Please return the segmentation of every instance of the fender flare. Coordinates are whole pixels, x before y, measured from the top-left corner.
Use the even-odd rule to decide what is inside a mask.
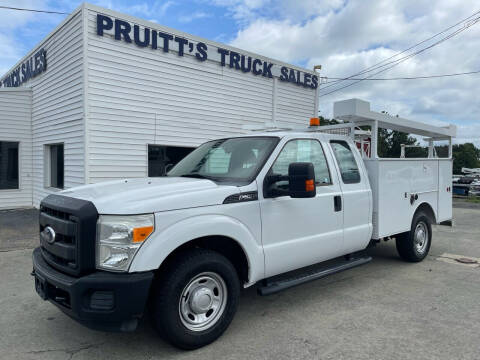
[[[431,212],[431,214],[434,217],[430,220],[432,220],[432,224],[436,224],[438,217],[436,210],[428,201],[424,200],[417,206],[416,206],[412,216],[412,222],[415,215],[420,209],[422,206],[423,208],[427,207],[429,212]],[[430,214],[426,214],[429,215],[431,215]]]
[[[175,223],[158,233],[154,233],[140,248],[134,258],[130,267],[129,272],[136,272],[149,271],[158,269],[166,258],[175,250],[182,245],[198,238],[209,236],[224,236],[232,239],[238,243],[245,253],[248,263],[248,286],[264,278],[265,273],[263,248],[250,231],[243,223],[232,217],[217,214],[213,215],[201,215],[188,218]]]

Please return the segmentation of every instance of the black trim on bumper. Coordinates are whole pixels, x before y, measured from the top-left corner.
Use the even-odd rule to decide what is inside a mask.
[[[153,272],[131,273],[113,273],[100,271],[78,278],[70,276],[58,271],[44,261],[39,247],[33,251],[33,274],[35,278],[35,285],[38,293],[44,300],[48,300],[57,306],[68,315],[84,325],[97,330],[120,331],[131,331],[135,330],[138,320],[143,314],[148,297],[151,284],[154,276]]]

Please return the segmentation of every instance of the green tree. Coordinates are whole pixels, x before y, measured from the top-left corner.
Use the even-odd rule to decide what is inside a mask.
[[[410,145],[417,145],[418,147],[405,148],[405,153],[406,157],[412,158],[425,157],[428,155],[428,151],[425,147],[421,147],[415,138],[405,133],[394,130],[383,129],[381,128],[378,132],[378,142],[377,149],[379,157],[388,158],[399,158],[401,153],[401,144]]]
[[[340,123],[337,120],[333,119],[325,119],[324,117],[320,116],[319,115],[320,126],[331,125],[335,125]]]
[[[410,145],[418,145],[418,147],[405,148],[406,158],[419,158],[428,156],[428,147],[420,146],[416,138],[405,133],[393,130],[379,128],[378,132],[378,140],[377,149],[379,157],[388,158],[396,158],[400,157],[401,151],[401,144]],[[452,149],[453,165],[453,174],[460,174],[463,167],[470,168],[480,168],[480,149],[476,147],[473,143],[466,143],[453,145]],[[448,145],[443,145],[436,147],[437,156],[441,158],[448,157]],[[320,125],[332,125],[340,123],[334,119],[326,119],[320,116]],[[361,127],[366,131],[370,127]]]
[[[475,145],[471,143],[466,143],[464,144],[456,144],[452,146],[453,168],[453,174],[461,174],[462,167],[471,168],[480,168],[480,149],[475,147]],[[436,152],[439,157],[448,157],[448,145],[443,145],[436,148]]]
[[[462,167],[471,168],[476,168],[480,167],[480,149],[476,148],[473,143],[467,143],[463,144],[459,144],[453,145],[453,160],[454,158],[453,167],[453,174],[460,174]]]

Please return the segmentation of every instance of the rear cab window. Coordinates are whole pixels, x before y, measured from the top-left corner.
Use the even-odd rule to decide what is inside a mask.
[[[352,184],[359,183],[361,180],[359,169],[353,153],[349,145],[346,141],[340,140],[331,140],[330,143],[334,155],[341,173],[342,180],[344,184]]]

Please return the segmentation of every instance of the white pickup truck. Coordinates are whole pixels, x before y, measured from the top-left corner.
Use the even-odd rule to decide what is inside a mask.
[[[452,160],[435,158],[433,148],[433,140],[451,140],[456,128],[440,128],[372,112],[359,99],[336,104],[336,117],[350,121],[344,125],[325,127],[312,126],[302,131],[273,129],[259,133],[210,141],[197,148],[173,168],[166,177],[121,180],[73,188],[45,198],[40,206],[40,245],[33,253],[33,273],[38,294],[81,323],[96,329],[130,331],[135,329],[148,304],[154,325],[167,340],[180,348],[194,349],[214,341],[227,329],[236,311],[241,288],[257,285],[260,295],[267,295],[299,284],[366,263],[372,259],[362,250],[384,238],[395,237],[399,255],[407,261],[418,262],[428,255],[432,237],[431,225],[452,219],[451,188]],[[429,137],[430,149],[428,159],[379,159],[375,152],[378,126],[395,128]]]

